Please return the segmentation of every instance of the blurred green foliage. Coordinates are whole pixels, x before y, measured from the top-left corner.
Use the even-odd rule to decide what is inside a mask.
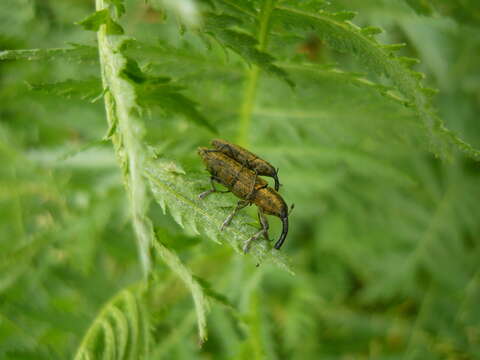
[[[102,1],[4,0],[0,2],[0,314],[0,359],[13,359],[315,359],[477,359],[480,355],[480,221],[479,165],[480,131],[480,6],[477,0],[363,0],[313,1],[262,0]],[[290,218],[290,233],[280,254],[263,240],[247,256],[238,253],[242,243],[258,226],[254,209],[246,210],[223,235],[217,229],[237,201],[232,195],[215,194],[200,203],[195,197],[209,186],[209,178],[195,152],[216,136],[241,144],[280,168],[281,192],[287,202],[297,205]],[[145,249],[137,239],[143,226],[150,239]],[[111,43],[119,46],[99,63],[98,50],[107,52]],[[109,73],[132,94],[110,86]],[[279,221],[271,218],[271,237],[278,238]],[[130,107],[123,121],[117,113],[124,100]],[[132,168],[132,158],[139,161],[140,176]],[[150,259],[152,266],[142,268],[140,259]],[[199,347],[199,336],[209,338]]]

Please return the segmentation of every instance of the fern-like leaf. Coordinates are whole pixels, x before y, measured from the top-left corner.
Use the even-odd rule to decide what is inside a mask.
[[[107,28],[99,28],[98,37],[103,75],[104,87],[108,88],[105,98],[108,122],[112,133],[111,137],[115,147],[117,157],[124,173],[125,188],[128,190],[133,224],[137,240],[141,260],[145,276],[151,272],[151,263],[150,250],[153,246],[160,257],[184,282],[191,292],[196,307],[199,331],[201,341],[206,340],[206,316],[207,306],[202,289],[192,277],[188,269],[183,265],[175,254],[159,243],[155,237],[151,220],[147,213],[148,206],[147,185],[144,175],[147,150],[141,141],[143,137],[143,126],[135,111],[139,106],[137,101],[138,97],[136,84],[153,83],[163,83],[165,79],[159,79],[155,81],[145,78],[135,62],[125,57],[121,51],[124,38],[108,35]],[[97,0],[97,10],[105,10],[105,3],[101,0]]]
[[[0,255],[0,293],[6,289],[17,280],[19,276],[23,274],[27,270],[33,258],[51,241],[49,237],[42,234],[38,234],[35,239],[33,239],[28,243],[13,251]]]
[[[437,12],[445,16],[451,17],[461,25],[466,24],[477,27],[480,26],[480,6],[477,0],[452,0],[448,1],[438,0],[404,0],[414,11],[421,15],[430,16],[436,12]]]
[[[204,31],[214,37],[221,45],[230,49],[240,55],[250,64],[255,64],[265,71],[282,79],[287,82],[291,87],[295,85],[290,79],[285,71],[279,67],[273,64],[274,58],[266,52],[258,50],[257,47],[258,41],[253,37],[245,33],[233,29],[233,27],[240,24],[240,19],[224,14],[219,15],[212,13],[206,13],[204,20]]]
[[[168,114],[176,113],[182,115],[189,120],[201,126],[205,127],[214,133],[218,133],[216,129],[196,108],[197,104],[179,92],[183,88],[170,82],[171,79],[167,77],[154,77],[144,73],[133,59],[128,58],[125,66],[120,73],[123,78],[131,82],[135,88],[138,105],[145,108],[160,107],[160,109]]]
[[[31,90],[63,97],[70,99],[71,98],[78,98],[82,100],[94,101],[96,99],[103,93],[100,80],[96,78],[90,78],[83,80],[75,80],[71,79],[54,83],[40,83],[28,84]]]
[[[408,100],[396,91],[394,87],[377,83],[367,78],[365,74],[345,71],[333,66],[329,65],[322,66],[309,64],[282,63],[283,67],[292,71],[297,71],[331,77],[343,82],[350,83],[359,87],[373,89],[390,100],[405,106],[409,104]]]
[[[204,290],[199,282],[182,263],[176,254],[168,249],[158,241],[156,241],[153,246],[156,251],[161,258],[182,280],[188,288],[194,301],[197,318],[198,330],[200,342],[203,343],[207,338],[207,332],[206,315],[209,310],[209,307]]]
[[[196,276],[194,278],[203,289],[204,293],[211,298],[226,306],[230,308],[235,309],[235,307],[226,296],[222,294],[217,292],[213,289],[211,284],[207,281],[206,280]]]
[[[108,302],[101,310],[86,333],[76,352],[75,360],[102,359],[141,359],[148,355],[150,339],[149,322],[148,313],[142,299],[142,295],[141,286],[136,286],[129,289],[123,289]]]
[[[411,70],[404,59],[395,56],[393,52],[404,46],[403,44],[381,45],[368,32],[363,34],[361,29],[355,26],[337,13],[331,13],[324,11],[313,13],[281,5],[276,7],[272,15],[276,22],[292,30],[298,30],[302,33],[313,29],[321,39],[325,40],[335,49],[355,55],[371,70],[390,79],[397,90],[408,100],[408,104],[414,108],[430,136],[432,152],[443,157],[449,156],[449,146],[454,145],[473,159],[480,160],[480,152],[465,142],[445,127],[442,120],[434,112],[431,106],[429,97],[424,93],[424,87],[421,82],[422,76]]]

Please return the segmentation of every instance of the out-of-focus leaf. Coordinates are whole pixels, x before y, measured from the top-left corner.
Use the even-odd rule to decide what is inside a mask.
[[[75,80],[71,79],[56,83],[34,84],[29,84],[29,86],[32,90],[48,94],[55,95],[67,98],[78,98],[84,100],[92,101],[98,98],[103,92],[100,80],[95,78],[92,78],[84,80]]]
[[[113,35],[120,35],[124,33],[123,28],[116,22],[112,18],[109,11],[106,9],[98,11],[87,17],[77,24],[81,26],[86,30],[94,31],[98,31],[101,25],[106,25],[106,33]]]

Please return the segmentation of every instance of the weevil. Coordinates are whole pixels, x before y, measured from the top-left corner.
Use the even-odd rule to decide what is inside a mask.
[[[280,186],[278,175],[278,169],[276,169],[268,162],[240,146],[235,144],[233,144],[221,139],[214,139],[210,142],[215,149],[207,149],[208,152],[221,152],[251,170],[255,171],[259,175],[272,177],[275,182],[275,190],[278,191]]]
[[[280,249],[286,238],[288,231],[288,208],[285,202],[278,192],[270,187],[266,181],[259,177],[257,172],[246,167],[233,159],[222,152],[215,152],[209,151],[210,149],[202,147],[198,149],[198,153],[204,162],[211,176],[211,189],[200,194],[199,197],[203,199],[208,195],[215,192],[231,192],[236,196],[241,199],[237,204],[234,210],[226,219],[221,226],[221,230],[228,226],[235,215],[240,209],[253,204],[257,206],[259,220],[263,228],[245,242],[243,250],[247,252],[252,241],[254,241],[262,235],[268,240],[268,233],[269,225],[265,215],[273,215],[280,218],[283,226],[281,234],[274,246],[276,249]],[[222,183],[229,191],[220,191],[215,188],[215,182]]]

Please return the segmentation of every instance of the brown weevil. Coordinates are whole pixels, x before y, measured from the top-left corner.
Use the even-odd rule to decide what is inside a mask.
[[[275,249],[280,249],[286,238],[288,231],[288,208],[283,198],[279,195],[277,191],[269,187],[267,182],[259,177],[257,172],[248,168],[222,152],[216,151],[210,151],[211,149],[202,147],[198,149],[198,153],[204,162],[211,175],[211,183],[212,189],[204,192],[198,196],[202,199],[213,192],[220,192],[215,187],[214,182],[217,182],[225,186],[229,190],[221,192],[231,192],[236,196],[241,199],[234,210],[227,218],[221,226],[221,230],[228,225],[239,210],[245,207],[253,204],[257,205],[259,220],[263,228],[245,242],[243,250],[247,252],[252,241],[258,239],[262,234],[268,241],[268,232],[269,226],[265,215],[273,215],[280,218],[283,225],[282,232],[278,240],[274,245]]]
[[[249,169],[255,171],[259,175],[272,177],[275,182],[275,190],[278,191],[280,186],[278,175],[278,169],[276,169],[268,162],[240,146],[235,144],[233,144],[221,139],[214,139],[210,142],[215,149],[209,149],[206,151],[214,152],[218,151],[228,156]]]

